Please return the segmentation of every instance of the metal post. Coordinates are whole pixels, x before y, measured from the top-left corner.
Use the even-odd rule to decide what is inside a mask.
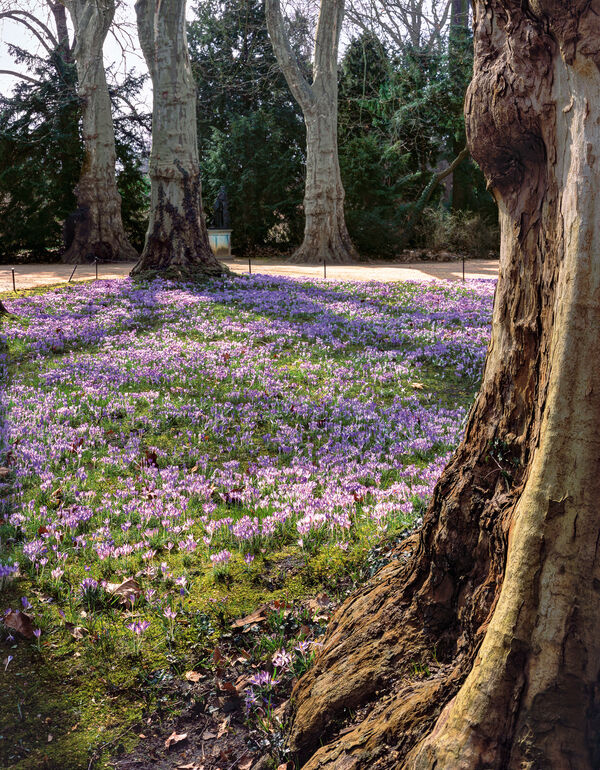
[[[97,282],[98,278],[98,260],[96,257],[95,262],[95,279]]]
[[[249,274],[253,273],[252,272],[251,267],[251,257],[249,256],[248,260],[248,264]]]
[[[69,278],[68,282],[72,282],[71,281],[74,275],[77,268],[77,264],[76,264]]]
[[[15,273],[15,268],[11,268],[12,276],[13,292],[17,293],[16,292]]]
[[[465,259],[463,255],[462,262],[462,278],[463,284],[465,281]]]
[[[325,280],[327,276],[326,273],[326,260],[325,256],[323,260],[324,270],[324,278]]]

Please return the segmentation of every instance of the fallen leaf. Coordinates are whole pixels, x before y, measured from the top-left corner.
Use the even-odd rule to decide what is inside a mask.
[[[218,647],[215,647],[212,658],[213,658],[213,662],[216,666],[219,662],[227,660],[226,659],[223,655]]]
[[[80,626],[76,626],[70,622],[66,622],[65,627],[70,633],[74,639],[79,640],[83,638],[88,632],[86,628]]]
[[[239,628],[244,626],[266,621],[266,613],[269,609],[268,605],[264,605],[248,616],[234,620],[231,624],[231,628]]]
[[[239,763],[239,770],[250,770],[254,762],[254,758],[250,758],[250,759],[243,763]]]
[[[187,671],[185,674],[185,679],[191,682],[196,683],[201,679],[205,677],[204,676],[198,672],[191,670],[192,671]]]
[[[53,739],[53,735],[52,734],[48,734],[47,740],[48,744],[50,741],[51,743]]]
[[[15,611],[11,610],[4,616],[3,621],[6,626],[16,631],[26,638],[30,639],[34,637],[32,620],[28,615],[18,610]]]
[[[243,674],[236,681],[234,686],[235,686],[236,691],[240,692],[244,690],[247,685],[249,685],[251,677],[249,675]]]
[[[222,682],[220,683],[219,684],[219,688],[223,691],[232,693],[237,695],[237,689],[235,685],[230,682]]]
[[[170,736],[166,739],[165,744],[165,748],[169,749],[173,745],[180,743],[187,740],[187,733],[183,733],[179,734],[173,731]]]
[[[312,614],[319,612],[324,609],[330,607],[331,603],[331,598],[324,592],[319,594],[312,599],[307,602],[307,606],[309,610]]]
[[[191,763],[184,764],[180,765],[177,765],[177,770],[204,770],[204,765],[199,765],[193,762]]]
[[[217,738],[217,734],[207,730],[207,731],[203,732],[202,737],[201,735],[202,740],[211,740]]]
[[[417,389],[420,390],[424,389],[424,385],[420,383],[416,382],[409,383],[413,389]]]
[[[134,578],[129,578],[121,583],[107,583],[106,587],[106,591],[112,595],[121,599],[121,603],[126,603],[131,601],[131,597],[137,599],[142,593],[140,586]]]
[[[141,739],[145,739],[146,737],[146,735],[142,733],[141,733],[137,736]]]
[[[230,717],[227,717],[221,724],[218,729],[218,731],[217,738],[221,738],[228,730],[229,729]]]

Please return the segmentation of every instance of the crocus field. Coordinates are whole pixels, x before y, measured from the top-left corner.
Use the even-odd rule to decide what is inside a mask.
[[[207,714],[220,709],[219,687],[244,701],[237,719],[262,741],[274,740],[273,706],[310,662],[330,608],[375,570],[376,557],[415,526],[461,432],[480,377],[487,346],[495,282],[431,283],[331,282],[252,275],[181,286],[170,282],[96,281],[2,300],[13,315],[2,321],[2,394],[0,448],[0,618],[0,767],[63,768],[109,767],[109,758],[134,747],[155,721],[195,697]],[[202,697],[175,687],[174,682],[203,683]]]

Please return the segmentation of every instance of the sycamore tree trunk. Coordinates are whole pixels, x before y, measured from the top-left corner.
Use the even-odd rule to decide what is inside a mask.
[[[470,52],[469,27],[469,0],[452,0],[450,20],[449,39],[449,69],[454,88],[459,92],[466,87],[466,79],[471,75],[466,73],[465,59]],[[452,209],[456,211],[464,210],[468,204],[469,173],[468,164],[462,164],[452,173],[451,186],[451,201]],[[464,146],[466,140],[461,126],[461,130],[457,129],[451,139],[452,153],[456,158]]]
[[[121,215],[121,198],[117,189],[115,173],[116,152],[111,107],[103,60],[103,45],[115,12],[115,0],[64,0],[73,21],[76,42],[74,54],[78,76],[78,91],[82,104],[82,128],[84,147],[84,157],[79,180],[75,192],[79,209],[71,215],[68,225],[72,232],[63,257],[63,262],[80,263],[95,260],[109,261],[137,259],[137,254],[129,242],[124,230]]]
[[[337,135],[338,93],[337,61],[340,35],[344,13],[344,0],[321,0],[315,43],[312,85],[307,82],[292,51],[278,0],[265,0],[266,20],[275,55],[292,93],[302,110],[306,125],[307,139],[306,177],[304,202],[305,220],[304,241],[292,257],[293,262],[332,263],[348,263],[358,257],[347,230],[344,213],[344,192],[339,168]]]
[[[500,209],[502,248],[490,346],[480,392],[470,414],[464,439],[437,485],[420,534],[405,542],[400,559],[382,570],[374,581],[348,600],[334,618],[313,669],[295,686],[289,744],[308,768],[407,768],[422,770],[594,770],[600,767],[600,392],[598,381],[600,344],[600,15],[597,3],[580,0],[562,4],[549,0],[477,0],[475,7],[475,69],[465,108],[470,149],[488,178]]]
[[[135,6],[141,47],[152,79],[153,91],[152,146],[150,160],[151,196],[150,219],[144,249],[139,261],[131,275],[154,271],[180,278],[222,273],[227,270],[212,253],[202,208],[196,120],[196,90],[188,54],[185,19],[185,0],[138,0]]]

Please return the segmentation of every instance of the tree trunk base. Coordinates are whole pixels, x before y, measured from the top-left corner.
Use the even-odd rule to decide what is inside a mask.
[[[130,272],[130,277],[141,280],[153,280],[158,278],[180,282],[189,282],[194,283],[206,278],[218,277],[232,274],[227,266],[219,262],[217,266],[213,264],[208,265],[204,264],[200,265],[168,265],[163,268],[145,266],[140,260]]]
[[[289,736],[289,748],[301,761],[305,770],[329,769],[352,770],[360,768],[397,768],[401,757],[427,733],[439,715],[443,705],[459,687],[462,667],[443,661],[444,651],[436,649],[436,642],[446,642],[427,629],[415,593],[415,562],[419,557],[419,535],[414,535],[401,544],[401,558],[381,570],[374,580],[346,601],[333,618],[323,647],[314,666],[294,689],[291,701],[294,713]]]
[[[91,264],[97,261],[101,263],[124,262],[130,262],[139,260],[139,253],[127,242],[116,245],[105,242],[87,242],[74,244],[61,256],[61,262],[65,264]]]
[[[349,245],[330,246],[326,249],[314,245],[313,241],[305,242],[289,257],[287,261],[292,264],[312,264],[351,265],[357,263],[359,255],[353,245],[349,241]]]

